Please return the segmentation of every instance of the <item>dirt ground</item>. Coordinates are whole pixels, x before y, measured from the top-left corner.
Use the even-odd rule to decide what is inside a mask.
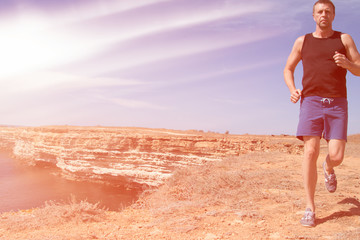
[[[302,155],[297,155],[278,152],[256,152],[199,167],[193,167],[177,171],[172,178],[159,188],[145,193],[131,206],[117,212],[98,209],[94,206],[75,204],[64,206],[53,205],[40,209],[34,209],[0,215],[0,239],[157,239],[203,239],[207,240],[218,239],[360,239],[360,174],[360,136],[349,136],[345,159],[342,165],[337,168],[338,190],[331,194],[325,189],[321,164],[326,155],[326,142],[322,142],[320,157],[318,163],[318,182],[316,194],[316,209],[317,226],[313,228],[302,227],[299,222],[305,208],[301,171]]]

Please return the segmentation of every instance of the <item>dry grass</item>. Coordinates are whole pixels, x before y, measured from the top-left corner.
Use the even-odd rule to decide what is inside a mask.
[[[68,203],[57,203],[52,201],[46,202],[44,207],[40,208],[26,210],[22,210],[18,212],[13,212],[5,213],[0,216],[0,229],[8,231],[25,231],[29,229],[33,230],[43,228],[47,226],[54,226],[63,224],[69,222],[76,224],[91,222],[103,221],[105,216],[105,209],[99,208],[97,204],[93,204],[86,201],[76,201],[75,197],[72,195]]]
[[[267,169],[258,167],[262,164],[265,165],[270,164],[269,153],[265,154],[261,153],[254,153],[234,158],[230,158],[200,166],[181,169],[177,170],[174,174],[165,184],[155,191],[147,193],[137,202],[138,206],[143,207],[144,204],[155,212],[160,214],[165,211],[175,211],[180,208],[189,206],[200,207],[223,205],[227,206],[231,209],[250,209],[257,208],[252,203],[269,198],[269,193],[265,189],[286,189],[293,188],[294,184],[291,179],[280,179],[276,177],[278,169]],[[300,187],[299,183],[295,183],[296,187]],[[250,194],[253,198],[249,201]]]

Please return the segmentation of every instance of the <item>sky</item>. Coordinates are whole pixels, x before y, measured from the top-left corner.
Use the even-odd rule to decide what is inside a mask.
[[[191,129],[234,134],[295,134],[298,120],[299,104],[290,103],[290,94],[284,82],[283,71],[288,56],[297,37],[314,31],[315,25],[312,16],[313,1],[291,0],[141,0],[0,0],[0,124],[28,126],[60,125],[141,127],[187,130]],[[358,29],[360,0],[334,0],[336,15],[333,25],[334,29],[350,34],[360,48],[360,33]],[[360,82],[360,78],[348,73],[349,134],[360,133]],[[295,74],[297,88],[301,88],[302,67],[300,62]]]

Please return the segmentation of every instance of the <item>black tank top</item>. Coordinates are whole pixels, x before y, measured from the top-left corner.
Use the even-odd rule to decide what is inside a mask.
[[[336,51],[345,55],[346,54],[346,50],[341,40],[341,32],[335,31],[331,37],[327,38],[317,38],[313,37],[312,33],[306,35],[303,43],[301,55],[302,55],[303,72],[303,77],[302,81],[303,87],[302,93],[304,97],[309,96],[332,97],[347,97],[346,82],[346,76],[347,70],[337,66],[333,58]]]

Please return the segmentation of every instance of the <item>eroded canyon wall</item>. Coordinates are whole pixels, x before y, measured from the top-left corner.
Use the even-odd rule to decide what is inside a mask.
[[[25,128],[5,127],[0,128],[0,148],[10,151],[14,158],[25,164],[34,165],[41,163],[48,163],[60,169],[64,177],[79,180],[117,181],[130,184],[157,186],[170,176],[175,169],[186,166],[199,165],[209,161],[216,161],[229,156],[236,156],[253,151],[279,151],[297,154],[301,152],[302,146],[291,137],[281,136],[259,136],[206,133],[199,131],[180,131],[161,129],[127,128],[91,127],[48,126],[50,127],[29,127]]]

